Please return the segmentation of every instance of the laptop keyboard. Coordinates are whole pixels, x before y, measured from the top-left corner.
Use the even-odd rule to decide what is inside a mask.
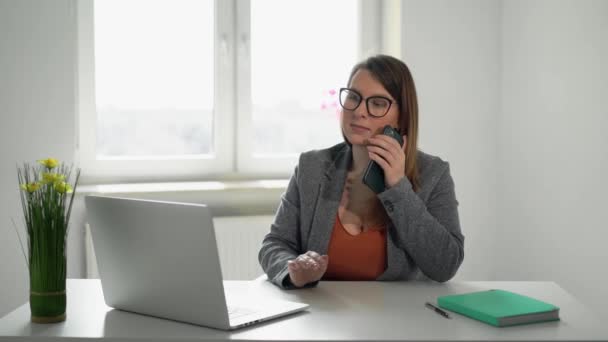
[[[234,319],[249,315],[255,313],[256,311],[247,308],[241,307],[232,306],[228,306],[228,311],[229,317],[230,319]]]

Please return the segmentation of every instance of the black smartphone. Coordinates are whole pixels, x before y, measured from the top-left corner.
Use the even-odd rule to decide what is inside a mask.
[[[382,192],[386,189],[384,176],[384,172],[380,166],[375,161],[371,160],[367,166],[363,176],[363,183],[365,184],[373,191],[377,194]],[[403,139],[399,132],[394,128],[389,125],[386,125],[383,130],[382,134],[387,135],[393,138],[399,142],[400,146],[403,146]]]

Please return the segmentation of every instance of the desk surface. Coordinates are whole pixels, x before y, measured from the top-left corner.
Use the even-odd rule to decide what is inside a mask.
[[[251,295],[270,294],[284,299],[309,303],[310,307],[308,311],[232,332],[226,332],[112,309],[105,305],[99,280],[69,279],[67,290],[68,297],[67,320],[60,324],[42,325],[30,323],[29,303],[22,306],[0,319],[0,341],[21,341],[42,337],[46,341],[62,340],[66,338],[81,340],[102,339],[106,341],[175,341],[179,340],[226,341],[261,341],[345,341],[472,340],[581,340],[608,339],[608,328],[604,327],[586,307],[553,282],[449,282],[445,283],[423,282],[321,282],[317,288],[287,291],[283,291],[262,279],[249,282],[243,281],[227,281],[225,286]],[[482,290],[496,288],[513,291],[549,302],[560,307],[561,321],[502,328],[498,328],[452,313],[452,319],[447,319],[424,307],[426,301],[436,301],[436,296]]]

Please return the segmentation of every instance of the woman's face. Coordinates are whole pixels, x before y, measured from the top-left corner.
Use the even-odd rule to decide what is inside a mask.
[[[353,110],[342,108],[341,117],[341,127],[345,136],[352,145],[362,145],[366,144],[366,139],[381,133],[385,125],[390,125],[398,129],[399,110],[397,102],[386,90],[381,83],[374,79],[371,73],[365,69],[359,69],[352,78],[349,88],[357,92],[362,98],[361,102],[358,107]],[[379,96],[390,99],[392,102],[387,113],[382,117],[374,117],[369,114],[366,104],[366,99],[374,96]],[[374,105],[373,100],[370,100],[370,111]]]

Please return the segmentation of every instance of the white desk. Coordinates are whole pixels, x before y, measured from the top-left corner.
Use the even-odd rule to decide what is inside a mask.
[[[312,307],[308,311],[232,332],[227,332],[110,309],[104,304],[99,280],[68,279],[68,292],[67,321],[58,324],[42,325],[30,323],[29,303],[24,305],[0,319],[0,341],[28,341],[40,338],[45,341],[60,341],[70,337],[72,341],[90,341],[97,338],[106,341],[172,341],[189,340],[212,341],[347,341],[474,340],[608,340],[608,329],[601,324],[588,309],[553,282],[449,282],[444,284],[420,282],[321,282],[317,288],[291,291],[282,291],[264,280],[248,282],[227,281],[225,287],[238,288],[250,294],[270,293],[285,299],[309,303]],[[451,319],[447,319],[424,307],[424,301],[434,301],[437,296],[485,289],[498,288],[513,291],[547,301],[560,307],[561,321],[503,328],[496,328],[453,313]]]

